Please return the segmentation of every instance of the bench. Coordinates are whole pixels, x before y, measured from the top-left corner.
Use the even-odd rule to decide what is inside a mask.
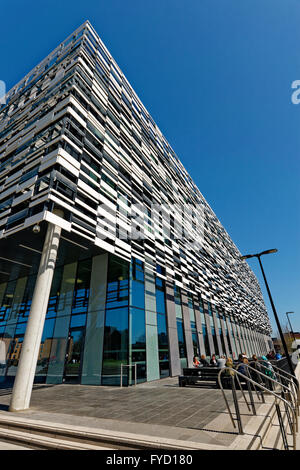
[[[183,375],[179,376],[179,387],[183,387],[187,385],[196,385],[202,382],[207,381],[211,381],[215,382],[216,386],[219,387],[218,380],[218,376],[220,369],[216,367],[202,367],[198,368],[183,368]],[[222,376],[222,385],[227,385],[228,377]]]

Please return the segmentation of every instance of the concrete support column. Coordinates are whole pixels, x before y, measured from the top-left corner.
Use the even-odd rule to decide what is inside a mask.
[[[13,389],[9,411],[18,411],[28,409],[30,402],[33,384],[37,362],[47,309],[59,243],[61,228],[49,223],[46,235],[37,276],[31,307],[18,367]]]

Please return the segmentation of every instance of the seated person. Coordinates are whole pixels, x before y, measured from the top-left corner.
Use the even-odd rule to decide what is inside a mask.
[[[247,358],[243,358],[243,360],[238,364],[236,368],[238,372],[239,372],[244,375],[248,375],[248,370],[246,366],[245,368],[245,364],[248,364],[248,362]]]
[[[202,366],[209,366],[209,364],[207,360],[206,359],[205,355],[201,355],[200,362],[201,365],[202,363]]]
[[[217,359],[217,367],[221,369],[222,368],[224,368],[226,364],[226,360],[225,356],[219,356],[221,357]]]
[[[226,368],[230,368],[226,370],[225,374],[228,376],[234,376],[235,372],[234,371],[233,365],[233,361],[229,356],[226,361]]]
[[[213,354],[210,361],[210,365],[213,366],[217,366],[217,361],[216,356],[217,355]]]
[[[200,363],[200,362],[197,356],[194,356],[193,359],[193,366],[195,367],[199,367]]]

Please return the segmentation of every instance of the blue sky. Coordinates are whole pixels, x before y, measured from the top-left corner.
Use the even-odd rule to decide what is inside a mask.
[[[291,320],[294,330],[300,331],[299,267],[300,197],[299,187],[300,165],[300,106],[291,103],[292,81],[300,79],[300,4],[298,0],[141,0],[77,1],[8,1],[1,6],[0,79],[5,81],[9,89],[84,21],[89,19],[203,194],[241,252],[253,253],[276,247],[279,253],[263,257],[263,262],[275,305],[283,326],[287,323],[285,311],[296,311]],[[248,261],[261,283],[272,325],[275,325],[256,259]]]

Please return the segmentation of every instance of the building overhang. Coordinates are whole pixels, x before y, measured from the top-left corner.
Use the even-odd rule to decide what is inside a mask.
[[[33,231],[33,226],[26,228],[0,240],[0,284],[22,277],[37,273],[39,266],[42,251],[48,222],[43,220],[39,225],[40,231],[37,233]],[[56,265],[56,267],[101,254],[105,252],[102,248],[98,247],[92,242],[74,233],[62,229],[61,234]]]

